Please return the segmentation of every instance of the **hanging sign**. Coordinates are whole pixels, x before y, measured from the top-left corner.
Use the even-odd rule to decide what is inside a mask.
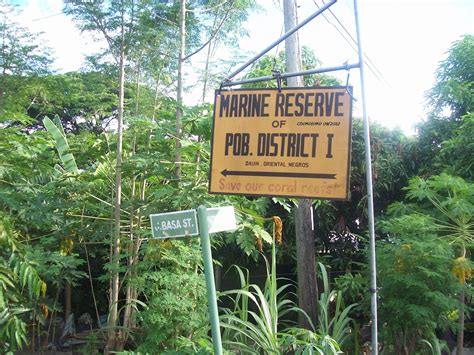
[[[352,112],[351,87],[318,87],[316,88],[294,88],[220,91],[216,91],[214,112],[209,193],[225,194],[316,198],[338,200],[349,199],[349,182]]]

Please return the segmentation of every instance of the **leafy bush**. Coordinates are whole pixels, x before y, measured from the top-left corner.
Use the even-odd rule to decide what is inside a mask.
[[[137,275],[134,281],[145,299],[148,306],[139,312],[138,317],[141,321],[142,337],[138,341],[138,351],[154,353],[172,349],[192,348],[197,343],[206,339],[208,327],[206,294],[204,277],[201,271],[201,255],[199,245],[194,241],[185,242],[184,241],[149,241],[146,247],[144,260],[139,263]]]
[[[418,215],[406,215],[389,221],[384,225],[387,230],[398,238],[379,243],[377,259],[379,284],[380,288],[380,302],[379,311],[383,342],[386,346],[394,349],[397,354],[413,354],[423,345],[419,342],[423,339],[432,339],[437,330],[453,325],[448,316],[452,311],[458,309],[458,303],[456,295],[461,286],[451,271],[455,258],[451,245],[445,240],[438,237],[431,219]]]
[[[454,324],[455,317],[448,316],[460,310],[459,335],[463,333],[464,300],[458,301],[465,291],[465,277],[471,273],[471,264],[465,257],[466,247],[474,241],[472,218],[474,214],[474,185],[460,178],[443,173],[426,179],[414,177],[406,189],[410,204],[393,203],[388,210],[393,217],[382,224],[390,239],[379,243],[377,262],[381,289],[380,294],[380,312],[385,343],[393,346],[399,354],[412,354],[429,339],[429,344],[437,344],[435,331]],[[456,280],[455,273],[461,278]],[[462,344],[462,336],[458,340]]]
[[[0,214],[0,352],[9,354],[23,347],[27,342],[27,324],[25,320],[26,315],[30,313],[35,304],[46,291],[46,285],[40,278],[35,268],[35,263],[28,259],[24,254],[21,245],[9,219]]]

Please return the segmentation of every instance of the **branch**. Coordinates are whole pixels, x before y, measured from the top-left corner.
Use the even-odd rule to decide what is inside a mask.
[[[190,9],[186,9],[186,13],[187,12],[204,13],[209,12],[215,9],[225,5],[230,0],[227,0],[214,6],[206,9],[199,9],[199,8],[191,10]]]
[[[94,7],[92,3],[88,2],[82,2],[78,4],[72,4],[73,6],[82,7],[86,14],[89,18],[95,25],[100,32],[101,32],[108,44],[109,48],[113,53],[117,45],[116,41],[111,37],[107,31],[105,22],[101,21],[100,16]],[[74,16],[74,10],[70,13]],[[114,59],[118,62],[115,54]]]
[[[227,19],[232,9],[231,7],[226,13],[222,20],[214,32],[208,40],[200,47],[196,50],[190,54],[183,58],[183,62],[188,59],[194,55],[198,53],[203,49],[215,38],[217,34],[220,30],[224,23]]]

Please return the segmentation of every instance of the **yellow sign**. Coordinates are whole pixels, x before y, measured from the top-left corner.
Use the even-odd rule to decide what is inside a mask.
[[[266,89],[250,90],[217,91],[215,99],[211,162],[210,193],[269,196],[302,197],[341,200],[349,198],[349,180],[351,139],[352,101],[346,87],[318,87],[312,88]]]

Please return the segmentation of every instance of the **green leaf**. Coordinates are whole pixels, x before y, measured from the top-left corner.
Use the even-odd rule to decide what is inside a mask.
[[[48,131],[56,142],[56,148],[63,163],[65,170],[70,173],[78,174],[79,172],[73,155],[69,151],[69,146],[60,121],[58,121],[60,128],[47,117],[44,117],[43,123]]]

